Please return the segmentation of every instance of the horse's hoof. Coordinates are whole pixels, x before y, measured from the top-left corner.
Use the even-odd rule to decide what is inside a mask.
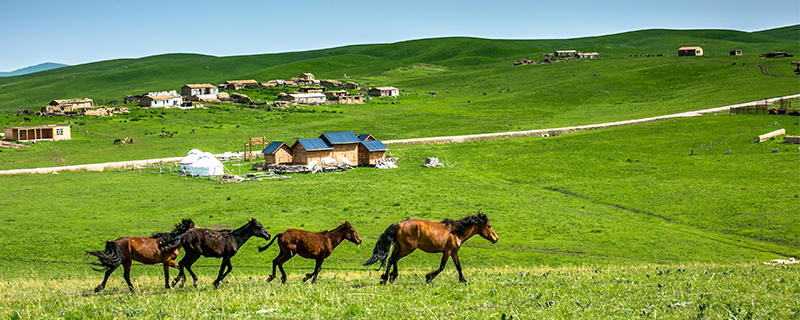
[[[271,275],[271,276],[268,277],[266,281],[268,283],[275,279],[276,277]]]
[[[97,293],[103,290],[104,288],[104,286],[99,286],[95,288],[94,291],[96,293]]]
[[[286,278],[281,278],[282,285],[283,284],[287,283],[286,282]]]
[[[382,285],[386,285],[386,280],[381,280],[379,284]]]

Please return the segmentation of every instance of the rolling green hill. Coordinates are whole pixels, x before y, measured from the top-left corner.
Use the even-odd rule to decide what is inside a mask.
[[[254,78],[261,81],[294,77],[303,72],[313,72],[320,78],[340,78],[343,73],[355,79],[379,75],[386,71],[409,65],[424,64],[444,66],[453,73],[503,67],[520,58],[538,58],[542,53],[565,49],[574,49],[586,52],[596,51],[606,58],[619,58],[634,54],[660,54],[675,55],[678,46],[701,45],[709,56],[727,55],[730,50],[743,50],[748,57],[770,51],[795,51],[797,35],[800,25],[751,33],[727,30],[646,30],[596,37],[556,40],[498,40],[467,38],[444,38],[417,40],[381,45],[360,45],[304,52],[242,56],[218,57],[190,54],[171,54],[132,59],[118,59],[62,68],[33,74],[0,79],[0,110],[35,109],[53,99],[89,97],[99,102],[121,97],[128,94],[177,89],[185,83],[220,83],[231,79]],[[476,76],[475,83],[485,80]]]

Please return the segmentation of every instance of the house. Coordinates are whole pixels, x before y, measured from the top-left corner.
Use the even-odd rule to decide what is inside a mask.
[[[577,54],[579,53],[575,50],[563,50],[559,51],[555,51],[554,54],[555,56],[560,57],[571,57],[579,55]]]
[[[372,141],[377,140],[375,137],[370,134],[358,134],[357,136],[360,141]]]
[[[292,163],[296,165],[306,165],[313,161],[319,162],[326,157],[330,157],[334,147],[325,140],[321,138],[316,138],[312,139],[298,139],[291,147],[293,156]]]
[[[210,84],[185,84],[181,89],[181,95],[188,97],[193,97],[197,100],[216,100],[218,92],[219,92],[217,87]]]
[[[81,99],[69,99],[57,100],[53,100],[47,105],[59,108],[64,112],[75,112],[81,109],[93,107],[93,100],[88,98]]]
[[[255,80],[250,79],[252,80],[233,80],[227,81],[225,82],[226,88],[226,90],[238,90],[249,87],[254,88],[259,86],[259,83]]]
[[[353,82],[349,82],[349,81],[344,84],[344,88],[347,89],[356,90],[360,90],[360,88],[358,84]]]
[[[385,159],[386,152],[388,149],[381,141],[377,140],[371,140],[369,141],[362,141],[358,146],[359,165],[375,165],[378,159]]]
[[[730,55],[733,56],[741,56],[742,54],[742,50],[732,50],[734,51],[730,51]]]
[[[286,101],[292,103],[308,105],[316,105],[324,103],[326,100],[326,96],[321,93],[296,93],[288,94],[282,93],[278,95],[279,100]]]
[[[142,96],[139,101],[139,106],[146,107],[163,107],[167,108],[178,107],[182,105],[183,101],[182,97],[174,90],[170,91],[156,92],[150,92],[147,94]]]
[[[701,47],[697,46],[690,46],[686,47],[680,47],[679,49],[678,56],[703,56],[703,50]]]
[[[9,127],[4,129],[5,137],[6,140],[17,141],[25,141],[48,140],[56,141],[61,140],[71,140],[71,133],[69,125],[43,125],[41,126]]]
[[[338,161],[339,159],[344,158],[348,159],[352,165],[357,165],[359,159],[358,154],[358,146],[361,142],[355,134],[351,131],[346,131],[342,132],[323,132],[319,138],[324,139],[329,145],[334,146],[330,156]]]
[[[342,104],[363,104],[363,97],[361,96],[351,95],[347,95],[345,96],[340,96],[329,99],[330,104],[331,103]]]
[[[306,81],[313,81],[314,79],[314,75],[310,73],[304,73],[299,76],[299,79]]]
[[[368,93],[371,96],[380,97],[384,97],[391,96],[389,97],[399,96],[399,91],[397,88],[391,87],[377,87],[369,90]]]
[[[337,91],[328,91],[324,92],[325,95],[329,102],[333,103],[344,104],[363,104],[363,97],[359,96],[353,95],[344,90]]]
[[[262,152],[264,155],[265,165],[272,164],[291,164],[293,161],[292,148],[283,142],[279,142],[275,141],[277,142],[272,142],[263,149]]]
[[[579,58],[584,59],[594,59],[599,58],[599,53],[593,52],[591,53],[579,53],[578,56]]]

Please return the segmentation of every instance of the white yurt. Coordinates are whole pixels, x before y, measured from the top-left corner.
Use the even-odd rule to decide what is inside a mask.
[[[192,149],[192,150],[188,152],[187,156],[180,161],[180,170],[185,173],[189,172],[190,168],[190,167],[199,157],[203,152],[201,150],[197,149]]]
[[[218,176],[224,174],[224,166],[212,153],[208,152],[204,152],[199,156],[197,160],[192,163],[189,167],[189,171],[192,176]]]

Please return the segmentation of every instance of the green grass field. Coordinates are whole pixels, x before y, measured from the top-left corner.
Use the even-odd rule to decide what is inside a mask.
[[[396,146],[391,151],[402,160],[400,168],[392,170],[361,168],[349,172],[293,176],[289,179],[227,184],[201,179],[188,179],[153,168],[123,171],[62,173],[55,175],[3,176],[2,193],[15,195],[1,200],[6,213],[0,232],[0,272],[4,273],[1,310],[10,317],[17,310],[24,318],[58,316],[108,318],[112,317],[187,318],[228,316],[282,318],[376,317],[409,318],[461,318],[461,309],[495,319],[501,316],[559,318],[581,316],[593,318],[653,317],[684,318],[703,314],[714,319],[732,314],[780,318],[796,316],[796,268],[764,266],[762,261],[799,255],[796,209],[800,207],[797,147],[774,140],[760,146],[751,141],[762,131],[772,131],[777,119],[790,135],[800,133],[796,117],[710,115],[556,136],[479,141],[456,144]],[[313,262],[296,257],[288,262],[289,284],[264,283],[276,251],[256,253],[263,240],[251,239],[233,260],[234,271],[218,291],[210,286],[220,260],[199,260],[200,288],[177,289],[167,294],[161,286],[160,267],[133,266],[133,280],[141,293],[127,294],[120,274],[113,275],[105,292],[95,295],[91,290],[101,281],[101,274],[92,271],[84,251],[101,249],[104,241],[127,235],[145,235],[166,229],[183,217],[192,217],[201,227],[234,228],[255,217],[274,234],[291,227],[319,231],[349,220],[365,241],[360,248],[344,242],[324,264],[319,285],[300,284],[301,275],[313,268]],[[378,273],[362,267],[378,235],[388,224],[410,217],[432,219],[459,218],[478,211],[488,214],[501,240],[494,245],[478,237],[467,242],[459,253],[470,286],[459,285],[451,263],[432,285],[425,285],[421,277],[436,266],[440,256],[417,252],[401,261],[399,282],[387,287],[378,285]],[[445,168],[423,168],[424,156],[438,156],[448,164]],[[707,140],[716,146],[700,148]],[[689,155],[693,144],[697,155]]]
[[[721,113],[543,137],[484,140],[450,144],[389,146],[401,165],[391,170],[360,168],[346,172],[292,175],[288,178],[227,184],[172,174],[173,165],[100,172],[62,172],[55,174],[0,176],[0,318],[98,318],[195,319],[202,318],[272,318],[513,319],[546,318],[789,319],[799,315],[797,266],[769,266],[762,263],[777,258],[800,257],[798,222],[800,203],[800,149],[777,138],[757,145],[757,135],[783,128],[788,135],[800,135],[799,117]],[[109,61],[0,80],[0,121],[5,126],[22,125],[22,117],[10,111],[39,106],[50,99],[88,96],[100,101],[142,91],[179,87],[185,83],[290,77],[309,71],[321,78],[347,77],[364,85],[393,85],[404,90],[398,99],[375,99],[364,105],[313,107],[290,111],[268,111],[261,107],[221,105],[195,111],[133,109],[130,114],[112,117],[33,118],[31,124],[68,123],[74,132],[72,141],[40,142],[28,148],[2,150],[0,170],[180,156],[193,148],[216,152],[240,150],[249,136],[289,142],[340,129],[372,134],[382,140],[548,128],[647,117],[799,93],[800,77],[793,75],[786,60],[757,59],[756,52],[795,49],[799,26],[759,32],[650,30],[603,37],[565,40],[508,41],[462,38],[429,39],[386,45],[368,45],[290,54],[224,58],[178,55]],[[266,242],[252,238],[232,260],[234,270],[216,291],[211,284],[221,261],[202,257],[196,264],[200,287],[163,289],[161,267],[135,264],[131,274],[138,293],[129,293],[119,270],[110,278],[105,292],[93,293],[103,274],[93,271],[85,251],[102,249],[105,241],[168,230],[182,218],[192,218],[202,228],[236,228],[255,217],[274,235],[290,227],[319,232],[349,220],[365,242],[359,247],[344,241],[324,263],[317,285],[300,282],[314,262],[297,257],[287,262],[288,284],[265,283],[278,249],[256,252]],[[400,277],[395,284],[379,286],[379,272],[360,266],[368,258],[379,234],[390,224],[407,218],[456,219],[479,212],[487,214],[500,239],[496,245],[477,237],[466,242],[459,253],[468,285],[459,284],[452,263],[428,286],[423,275],[436,268],[442,256],[417,252],[399,261]],[[514,60],[568,47],[607,55],[607,59],[511,67]],[[670,53],[675,46],[707,40],[706,57],[631,57],[627,54]],[[423,168],[424,158],[434,156],[446,163],[444,168]],[[235,174],[249,172],[250,163],[226,163]],[[114,138],[134,137],[138,142],[123,148],[112,144]],[[746,56],[728,57],[730,47],[743,48]],[[161,138],[162,131],[175,133],[172,138]]]

